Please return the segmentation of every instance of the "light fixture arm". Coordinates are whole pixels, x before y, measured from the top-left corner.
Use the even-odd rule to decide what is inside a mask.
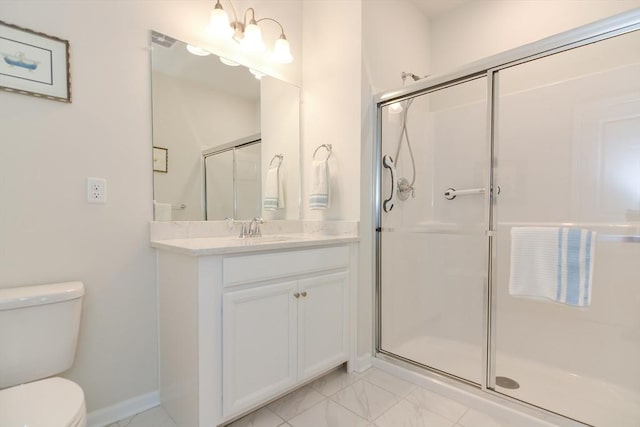
[[[253,24],[257,25],[257,21],[255,19],[255,10],[251,7],[247,9],[246,9],[244,13],[243,22],[243,27],[246,27],[247,23],[247,14],[250,10],[251,12],[251,19],[249,22],[249,24]]]
[[[233,13],[233,17],[234,21],[232,22],[238,22],[238,18],[237,13],[233,4],[230,0],[227,0],[227,2],[231,7],[231,9]],[[222,9],[221,1],[219,0],[217,0],[215,7],[215,8],[219,8]]]
[[[286,37],[284,33],[284,29],[281,23],[275,19],[267,17],[259,19],[258,18],[257,23],[258,23],[262,21],[271,21],[275,23],[280,27],[281,33],[280,38],[282,38],[286,39]]]

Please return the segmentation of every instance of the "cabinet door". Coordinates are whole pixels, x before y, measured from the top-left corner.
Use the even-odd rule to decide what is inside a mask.
[[[297,305],[299,298],[294,297],[297,287],[297,281],[291,281],[270,285],[258,286],[253,288],[227,292],[223,296],[223,411],[225,416],[241,410],[254,403],[262,401],[295,384],[297,376]]]
[[[299,356],[300,363],[299,380],[304,380],[325,370],[338,365],[347,360],[347,284],[348,276],[346,272],[341,272],[314,277],[298,281],[300,295],[298,308],[300,349]]]

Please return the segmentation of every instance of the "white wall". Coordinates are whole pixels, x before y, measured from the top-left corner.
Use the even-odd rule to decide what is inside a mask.
[[[269,77],[264,77],[261,81],[261,105],[262,163],[261,167],[262,177],[262,195],[266,194],[265,189],[267,172],[271,166],[275,167],[279,161],[273,157],[280,153],[283,157],[280,169],[280,178],[283,182],[284,202],[284,207],[274,211],[269,211],[262,209],[262,215],[265,220],[288,219],[300,219],[300,183],[301,179],[300,142],[301,138],[300,119],[300,88]]]
[[[149,30],[154,29],[192,43],[204,45],[221,54],[231,50],[232,45],[207,42],[203,32],[213,5],[211,1],[37,1],[5,0],[0,3],[0,15],[4,21],[70,40],[73,103],[67,104],[0,92],[0,116],[2,120],[2,142],[0,146],[0,237],[0,288],[67,280],[83,280],[86,286],[79,346],[75,366],[64,375],[77,381],[85,390],[89,412],[157,390],[157,362],[155,257],[148,245],[148,224],[152,217],[151,120]],[[261,69],[273,68],[288,81],[299,84],[301,73],[301,4],[295,0],[273,1],[257,3],[257,13],[279,19],[286,29],[297,62],[280,68],[251,63]],[[92,205],[85,203],[86,176],[107,178],[107,205]]]
[[[360,186],[361,94],[361,0],[326,1],[322,0],[305,0],[303,4],[303,32],[304,36],[303,71],[303,147],[301,152],[303,169],[302,218],[309,220],[358,220],[360,216]],[[310,210],[308,204],[311,181],[310,167],[314,150],[321,144],[332,144],[333,150],[329,163],[331,178],[330,208],[323,210]],[[326,155],[326,150],[321,150],[317,156]]]
[[[447,73],[470,62],[516,47],[629,10],[640,6],[640,0],[556,0],[552,1],[542,0],[484,0],[466,2],[461,6],[431,20],[431,33],[432,73],[437,74]]]
[[[430,26],[427,18],[420,9],[408,0],[377,0],[373,1],[364,1],[362,11],[363,64],[365,80],[373,94],[402,86],[401,72],[411,72],[419,76],[423,76],[430,73],[430,54],[429,50],[430,36],[429,32]],[[406,80],[409,85],[413,80]],[[366,103],[371,103],[370,98]]]

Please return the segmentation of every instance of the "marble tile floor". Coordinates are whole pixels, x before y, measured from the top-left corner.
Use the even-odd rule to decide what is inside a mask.
[[[376,368],[372,368],[362,373],[347,373],[341,369],[330,373],[310,384],[289,394],[278,400],[228,425],[227,427],[512,427],[506,423],[448,398],[405,381]],[[106,427],[177,427],[161,407],[157,407],[112,424]]]

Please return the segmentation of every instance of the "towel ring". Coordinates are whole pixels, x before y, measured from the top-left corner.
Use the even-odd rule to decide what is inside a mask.
[[[332,152],[332,145],[330,144],[322,144],[316,148],[313,154],[313,158],[315,161],[315,157],[317,153],[321,148],[325,148],[328,152],[327,158],[324,160],[328,160],[331,156]]]
[[[283,155],[281,154],[276,154],[271,160],[269,166],[271,167],[273,163],[273,162],[276,158],[280,161],[279,162],[277,166],[278,169],[281,165],[283,161]]]

